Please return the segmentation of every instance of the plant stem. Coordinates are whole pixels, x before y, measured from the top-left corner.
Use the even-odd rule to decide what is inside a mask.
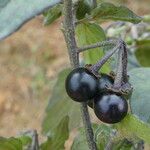
[[[63,29],[64,29],[63,31],[66,43],[67,43],[68,52],[69,54],[70,60],[72,67],[76,68],[77,67],[79,66],[79,57],[77,52],[76,51],[77,47],[75,39],[75,33],[74,28],[73,17],[72,10],[73,12],[72,4],[72,0],[64,0],[64,14],[65,18],[64,16]]]
[[[118,68],[117,66],[117,72],[113,87],[115,89],[119,89],[121,86],[121,84],[123,80],[123,59],[124,51],[122,51],[122,44],[120,47],[120,50],[118,54],[118,66],[117,64]]]
[[[78,48],[78,53],[85,51],[89,49],[100,47],[102,47],[110,45],[116,45],[111,51],[107,52],[105,56],[98,62],[90,67],[90,69],[96,76],[98,73],[98,72],[100,69],[108,60],[115,52],[119,51],[118,60],[118,65],[117,74],[114,85],[114,88],[119,88],[121,86],[122,80],[124,83],[128,82],[127,67],[127,50],[126,45],[124,41],[120,39],[116,40],[111,40],[107,41],[99,42],[95,44],[86,46],[84,47]]]
[[[78,53],[91,49],[99,47],[102,47],[112,45],[116,45],[117,41],[115,40],[107,40],[109,41],[104,41],[100,42],[90,45],[82,47],[81,47],[77,49]]]
[[[98,73],[98,72],[100,69],[108,60],[115,52],[119,50],[120,45],[118,44],[116,44],[116,45],[111,51],[107,52],[105,56],[98,62],[96,64],[92,65],[90,69],[94,72],[92,73]]]
[[[86,122],[89,122],[90,118],[88,111],[88,108],[86,103],[82,103],[81,108],[83,121],[86,129],[87,130],[86,135],[88,143],[89,149],[92,150],[97,150],[96,144],[94,140],[94,134],[92,129],[91,131],[91,124]],[[84,117],[85,116],[87,117]]]
[[[117,74],[114,82],[114,86],[112,86],[116,89],[120,88],[122,83],[122,82],[126,83],[128,82],[127,67],[127,62],[128,64],[127,58],[128,54],[127,56],[127,50],[126,45],[124,41],[121,41],[120,49],[118,57],[118,63]]]
[[[64,20],[63,25],[64,29],[63,31],[69,54],[71,64],[73,68],[79,67],[79,53],[77,51],[77,46],[75,38],[74,24],[73,15],[73,11],[72,0],[64,0]],[[94,139],[92,127],[88,110],[87,104],[85,102],[81,104],[81,109],[83,122],[85,129],[88,145],[90,150],[97,150],[96,145]]]

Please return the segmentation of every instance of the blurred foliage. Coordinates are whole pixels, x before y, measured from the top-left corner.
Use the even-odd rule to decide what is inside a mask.
[[[52,150],[50,149],[55,150],[53,149],[57,150],[61,150],[65,149],[64,145],[66,140],[69,138],[69,118],[70,117],[66,116],[63,118],[62,119],[58,125],[55,129],[53,133],[49,135],[47,140],[46,142],[41,144],[40,149],[43,150]]]
[[[135,53],[137,58],[142,66],[146,67],[150,67],[150,39],[144,39],[142,40],[136,41],[136,44],[137,48],[136,53]]]

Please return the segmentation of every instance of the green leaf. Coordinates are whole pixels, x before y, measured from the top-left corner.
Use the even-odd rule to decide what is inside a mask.
[[[101,3],[100,5],[91,12],[91,15],[94,20],[113,20],[126,21],[134,23],[138,23],[141,22],[142,18],[133,13],[133,12],[126,7],[124,6],[120,6],[118,7],[114,5],[111,3]]]
[[[0,150],[23,150],[22,142],[18,139],[13,137],[9,138],[5,138],[1,137],[0,140]]]
[[[102,125],[99,125],[95,131],[95,136],[98,149],[101,149],[99,150],[104,149],[105,149],[106,146],[110,139],[110,136],[112,132],[112,129],[110,128],[111,127],[104,124],[100,124]]]
[[[98,147],[98,149],[104,149],[106,145],[108,142],[110,135],[110,134],[112,130],[110,127],[104,124],[99,124],[101,125],[95,124],[91,125],[93,126],[93,129],[95,137],[96,143]],[[85,133],[84,128],[80,128],[79,132],[75,139],[74,140],[72,145],[71,150],[89,150],[86,139],[86,137]]]
[[[52,23],[61,16],[62,12],[62,5],[59,4],[51,8],[45,13],[44,14],[45,18],[44,19],[44,25],[50,25]]]
[[[136,41],[136,44],[137,48],[136,53],[135,53],[138,60],[142,66],[146,67],[150,67],[150,59],[149,61],[150,57],[150,39],[146,39],[142,40]]]
[[[84,24],[79,24],[76,29],[77,38],[78,44],[80,47],[93,44],[94,43],[100,42],[105,40],[106,39],[105,34],[103,30],[99,25],[92,23],[82,23]],[[97,62],[99,60],[104,56],[104,52],[102,48],[95,48],[97,49],[93,49],[86,51],[83,53],[84,57],[85,64],[93,64]],[[108,64],[104,65],[103,70],[104,72],[108,72],[110,69],[110,65],[107,63]]]
[[[131,108],[132,113],[136,115],[142,120],[146,122],[150,122],[150,93],[149,95],[150,89],[150,68],[136,68],[138,69],[134,69],[129,72],[130,78],[130,83],[133,85],[134,89],[130,102]]]
[[[137,137],[143,140],[149,144],[150,144],[150,125],[146,123],[145,123],[140,120],[135,116],[131,114],[128,114],[121,122],[116,124],[115,126],[114,124],[115,129],[116,127],[120,133],[120,136],[122,136],[122,138],[127,138],[131,139],[131,138],[135,139]]]
[[[54,150],[64,150],[65,148],[64,146],[65,142],[69,137],[69,127],[68,129],[69,121],[69,117],[67,116],[65,117],[64,117],[56,128],[53,133],[54,134],[50,136],[52,137],[48,137],[47,141],[40,146],[41,150],[48,150],[52,149],[52,150],[56,149]]]
[[[134,145],[134,144],[126,139],[122,139],[124,140],[120,140],[112,144],[114,145],[112,146],[113,148],[111,149],[116,150],[135,150]]]
[[[20,28],[24,23],[38,15],[44,12],[45,10],[46,9],[51,7],[60,2],[62,0],[33,0],[35,1],[27,0],[0,0],[0,40],[4,39],[5,38]]]
[[[22,136],[18,138],[22,143],[23,146],[27,146],[31,144],[32,142],[32,141],[31,137],[27,136],[23,135],[25,136]]]
[[[90,14],[91,10],[94,8],[93,4],[93,0],[79,0],[78,3],[77,10],[76,11],[76,15],[77,19],[83,19],[84,18],[86,14]]]
[[[45,133],[49,133],[53,132],[53,130],[59,123],[62,119],[63,118],[68,115],[70,117],[70,121],[69,128],[72,129],[80,125],[80,110],[79,103],[77,103],[71,100],[67,95],[65,89],[65,80],[67,76],[71,70],[69,69],[65,69],[58,75],[58,79],[52,93],[53,93],[51,98],[50,99],[48,106],[46,110],[46,116],[43,123],[43,132]]]

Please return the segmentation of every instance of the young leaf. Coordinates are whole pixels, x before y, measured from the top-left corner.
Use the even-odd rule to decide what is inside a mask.
[[[78,103],[72,101],[67,95],[65,89],[65,80],[67,76],[71,70],[69,69],[65,69],[58,75],[58,79],[55,86],[54,86],[53,90],[52,94],[53,93],[46,110],[46,116],[43,123],[43,132],[46,133],[53,132],[53,131],[57,125],[58,125],[62,118],[63,118],[68,115],[70,118],[70,123],[69,125],[70,129],[71,129],[80,125],[80,108]]]
[[[105,34],[103,30],[99,25],[92,23],[82,23],[84,24],[79,24],[76,29],[76,33],[77,37],[78,45],[82,47],[82,46],[91,45],[91,44],[103,41],[106,39]],[[93,64],[95,63],[103,57],[104,53],[103,49],[101,48],[95,48],[97,49],[92,49],[84,52],[83,54],[84,56],[84,60],[86,64]],[[104,72],[108,72],[110,70],[110,66],[107,62],[107,65],[104,66],[103,69]]]
[[[94,7],[93,4],[93,0],[79,0],[78,3],[77,7],[76,14],[77,19],[83,19],[87,13],[88,15]]]
[[[65,117],[61,120],[59,124],[55,129],[53,133],[50,137],[48,137],[47,141],[40,146],[41,150],[63,150],[64,148],[65,141],[69,138],[69,127],[68,129],[69,121],[69,117],[67,116]]]
[[[120,6],[118,7],[114,5],[111,3],[102,3],[98,5],[98,7],[94,9],[91,13],[91,17],[95,20],[113,20],[126,21],[134,23],[139,23],[142,19],[142,18],[133,13],[133,12],[126,7],[124,6]]]
[[[10,138],[6,138],[0,137],[0,150],[23,150],[23,147],[22,143],[19,139],[12,137]]]
[[[150,93],[149,95],[150,89],[150,68],[136,68],[138,69],[133,69],[129,72],[130,78],[130,83],[133,85],[134,89],[130,102],[131,108],[132,113],[136,115],[142,120],[150,123]]]
[[[145,40],[136,41],[136,43],[137,49],[135,53],[137,58],[142,66],[146,67],[150,67],[150,59],[149,61],[150,57],[150,39],[143,39]]]
[[[4,39],[5,38],[17,30],[26,22],[36,16],[44,12],[45,10],[46,9],[51,7],[60,2],[62,0],[37,0],[33,1],[29,0],[0,0],[0,40]]]
[[[119,123],[118,123],[115,125],[114,126],[120,133],[120,134],[123,138],[126,137],[124,138],[135,139],[137,137],[143,140],[149,144],[150,144],[150,125],[146,123],[145,123],[140,120],[135,116],[131,114],[129,114]]]
[[[45,13],[44,14],[45,18],[44,19],[44,25],[50,25],[52,23],[61,16],[62,12],[62,5],[59,4],[50,9]]]

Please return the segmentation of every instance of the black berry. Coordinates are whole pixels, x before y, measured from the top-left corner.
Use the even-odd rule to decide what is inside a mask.
[[[99,78],[98,91],[101,92],[106,92],[107,89],[106,86],[108,87],[113,85],[114,81],[114,79],[110,76],[106,74],[102,73],[100,79]]]
[[[128,106],[127,102],[124,97],[117,95],[114,93],[105,93],[97,95],[94,99],[94,110],[97,117],[103,122],[112,124],[115,123],[120,122],[126,115],[128,110]]]
[[[66,91],[69,96],[74,100],[80,102],[84,102],[90,100],[95,97],[96,93],[97,93],[98,83],[97,77],[87,69],[85,68],[77,68],[70,72],[70,73],[67,77],[65,87],[66,85]]]

